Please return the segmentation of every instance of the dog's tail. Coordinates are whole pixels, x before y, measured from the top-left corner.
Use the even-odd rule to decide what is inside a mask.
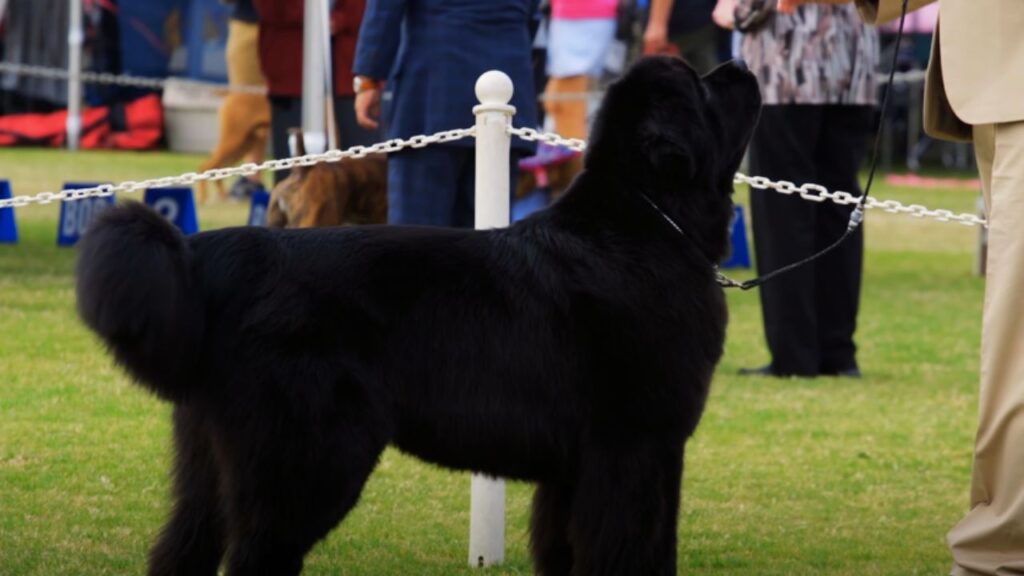
[[[143,205],[132,202],[108,209],[95,219],[81,241],[77,270],[77,305],[79,314],[87,326],[98,334],[120,363],[145,386],[166,400],[176,401],[186,394],[191,383],[190,374],[200,348],[203,329],[202,299],[197,289],[189,246],[181,233],[161,216]]]

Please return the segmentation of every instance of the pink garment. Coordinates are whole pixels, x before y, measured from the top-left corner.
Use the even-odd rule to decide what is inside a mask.
[[[565,19],[608,19],[615,18],[619,0],[551,0],[552,18]]]
[[[939,4],[932,4],[921,8],[913,12],[907,14],[904,30],[907,33],[934,33],[936,26],[940,7]],[[894,33],[897,32],[899,21],[897,20],[879,27],[882,31]]]

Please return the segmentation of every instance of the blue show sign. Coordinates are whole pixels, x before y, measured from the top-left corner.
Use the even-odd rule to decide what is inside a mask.
[[[730,236],[731,240],[731,253],[728,259],[719,266],[722,268],[751,268],[751,259],[748,246],[744,213],[742,206],[735,206],[734,217],[731,224]]]
[[[157,188],[145,190],[144,202],[167,220],[176,226],[185,234],[192,234],[198,232],[199,228],[197,219],[196,206],[191,188]]]
[[[7,208],[0,208],[0,243],[18,243],[18,238],[17,226],[15,219],[15,211],[13,207]],[[5,180],[0,180],[0,200],[12,198],[12,193],[9,181]]]
[[[58,246],[67,247],[75,245],[86,231],[91,222],[104,210],[115,204],[115,196],[95,196],[78,200],[62,201],[59,221],[57,242]],[[95,183],[65,183],[63,190],[90,188],[100,185]]]
[[[266,226],[267,214],[269,206],[270,194],[262,189],[253,192],[251,196],[251,207],[248,219],[248,225],[253,226]]]

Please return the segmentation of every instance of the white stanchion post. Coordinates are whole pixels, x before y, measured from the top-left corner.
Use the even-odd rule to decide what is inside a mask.
[[[81,71],[83,36],[82,17],[82,0],[70,0],[70,12],[68,36],[68,47],[69,51],[68,70],[69,76],[67,84],[68,88],[68,115],[66,121],[67,148],[71,150],[77,150],[80,144],[82,91]]]
[[[489,229],[508,226],[510,219],[510,154],[511,138],[507,130],[516,108],[508,104],[513,96],[513,83],[507,75],[498,71],[488,71],[478,79],[475,89],[480,104],[473,108],[476,118],[475,179],[475,229]],[[472,478],[469,553],[469,564],[477,568],[501,563],[504,558],[505,512],[505,484],[503,480],[475,474]]]

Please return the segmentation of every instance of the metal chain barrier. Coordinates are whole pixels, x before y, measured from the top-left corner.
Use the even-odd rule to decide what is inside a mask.
[[[170,80],[107,73],[81,72],[80,77],[81,81],[87,83],[128,86],[156,90],[163,90],[168,83],[172,82],[177,86],[189,89],[212,92],[220,90],[256,94],[266,94],[266,87],[253,85],[229,85],[204,82],[187,79],[174,78]],[[71,74],[65,69],[4,62],[0,62],[0,72],[50,79],[67,80],[71,78]]]
[[[841,191],[830,192],[825,186],[809,183],[800,185],[787,181],[775,181],[759,176],[751,177],[741,173],[736,173],[733,183],[748,184],[753,188],[759,190],[770,189],[785,195],[798,194],[802,199],[814,202],[830,201],[842,205],[852,205],[858,203],[862,197]],[[953,222],[967,226],[978,226],[987,227],[987,220],[971,213],[963,213],[957,214],[949,210],[941,209],[933,210],[918,204],[905,205],[897,200],[880,200],[870,195],[866,204],[867,208],[880,209],[888,213],[905,214],[920,218],[929,218],[942,222]],[[512,128],[508,132],[525,140],[563,146],[576,151],[584,151],[587,142],[579,139],[567,139],[553,133],[545,133],[529,128]]]
[[[168,80],[110,73],[81,72],[80,77],[82,81],[87,83],[120,85],[159,90],[166,86]],[[68,80],[71,76],[66,69],[24,64],[0,62],[0,72],[51,79]],[[197,90],[210,91],[222,90],[257,94],[266,94],[265,86],[218,84],[178,78],[171,80],[178,86]],[[588,92],[551,94],[543,93],[539,95],[539,101],[568,101],[596,99],[604,94],[600,91],[590,91]],[[901,84],[923,82],[926,76],[924,69],[896,73],[893,80],[894,84]],[[879,83],[888,83],[888,76],[880,73]]]
[[[72,200],[151,188],[163,188],[181,185],[190,186],[200,181],[211,181],[249,175],[266,170],[274,171],[291,169],[297,166],[311,166],[323,162],[336,162],[346,158],[361,158],[369,154],[394,152],[407,148],[420,148],[437,143],[451,142],[475,135],[475,127],[438,132],[432,135],[417,135],[405,140],[393,139],[370,146],[357,146],[344,150],[333,150],[323,153],[270,161],[259,164],[247,163],[236,167],[212,169],[201,173],[188,173],[178,176],[100,185],[92,188],[46,192],[0,200],[0,208],[19,207],[31,204],[46,204],[56,201]],[[758,190],[770,189],[785,195],[798,194],[802,199],[815,202],[831,201],[841,205],[852,205],[860,202],[860,197],[844,191],[829,191],[826,187],[811,183],[799,185],[788,181],[773,181],[767,178],[736,173],[734,183],[747,184]],[[932,209],[916,204],[907,205],[895,200],[880,200],[869,196],[866,207],[891,213],[902,214],[971,226],[988,227],[985,219],[970,213],[956,213],[943,209]],[[518,128],[509,126],[509,133],[524,140],[562,146],[575,151],[584,151],[587,145],[584,140],[564,138],[555,133],[546,133],[530,128]]]
[[[604,91],[598,90],[590,90],[592,91],[580,92],[550,93],[545,92],[538,95],[538,101],[543,102],[556,102],[588,100],[586,101],[596,100],[600,98],[604,95]],[[893,83],[895,85],[921,83],[925,81],[927,74],[925,70],[911,70],[904,72],[898,72],[894,74]],[[889,84],[889,78],[887,74],[877,74],[877,80],[880,85]]]
[[[212,181],[253,174],[266,170],[274,171],[290,169],[299,166],[307,167],[323,162],[335,162],[348,158],[361,158],[370,154],[395,152],[407,148],[420,148],[437,143],[451,142],[475,135],[475,128],[458,129],[439,132],[432,135],[419,135],[406,139],[394,139],[369,146],[356,146],[343,150],[332,150],[322,153],[284,159],[267,161],[260,164],[248,163],[236,167],[212,169],[201,173],[188,173],[178,176],[157,178],[140,181],[127,181],[115,185],[107,184],[94,187],[56,192],[43,192],[33,195],[18,196],[0,201],[0,209],[25,206],[31,204],[46,204],[56,201],[76,200],[90,197],[107,196],[122,192],[132,192],[143,189],[179,186],[190,186],[200,181]]]
[[[927,70],[911,70],[904,72],[896,72],[893,76],[893,81],[892,79],[893,85],[913,83],[920,83],[925,81],[927,76]],[[878,80],[880,84],[885,84],[889,83],[888,75],[880,73],[878,76]]]
[[[578,139],[565,138],[555,133],[547,133],[531,128],[523,128],[509,127],[509,133],[513,136],[517,136],[526,141],[534,141],[552,145],[562,146],[572,150],[581,152],[584,151],[587,145],[586,140]]]

